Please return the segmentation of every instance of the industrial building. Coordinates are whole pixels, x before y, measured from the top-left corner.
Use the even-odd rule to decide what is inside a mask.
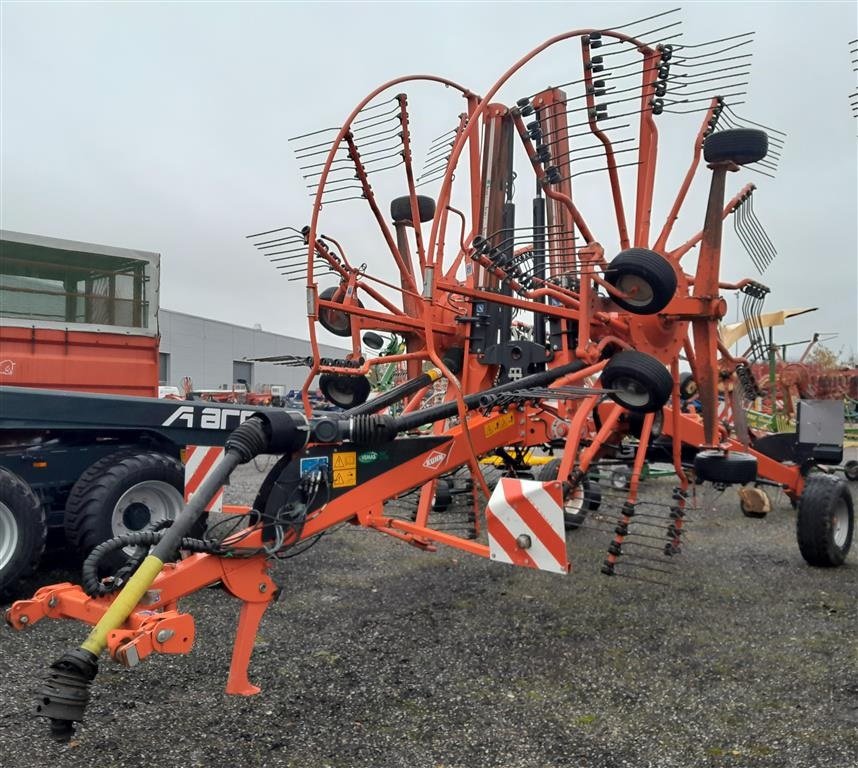
[[[303,366],[297,367],[266,362],[250,362],[247,358],[293,355],[303,357],[312,355],[308,340],[266,331],[258,327],[249,328],[161,308],[159,312],[160,345],[159,380],[162,385],[180,386],[183,377],[190,377],[195,388],[213,389],[245,379],[249,389],[257,390],[267,385],[282,385],[289,389],[298,389],[304,384],[308,369]],[[335,358],[345,357],[346,350],[320,345],[321,354]]]

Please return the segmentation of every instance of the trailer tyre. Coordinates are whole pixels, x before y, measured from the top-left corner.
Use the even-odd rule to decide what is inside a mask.
[[[579,528],[584,522],[589,512],[595,512],[599,508],[601,501],[601,490],[598,484],[592,481],[585,475],[579,485],[573,488],[570,482],[563,482],[564,520],[566,530],[573,530]],[[561,462],[558,457],[540,467],[537,479],[543,482],[557,481]]]
[[[32,573],[38,564],[44,550],[47,530],[44,506],[27,483],[10,471],[0,467],[0,595],[4,594],[13,587],[17,580]]]
[[[88,468],[73,486],[66,506],[65,527],[68,541],[85,555],[100,543],[120,535],[146,530],[151,530],[160,524],[174,519],[184,506],[184,473],[182,465],[172,457],[156,452],[122,452],[104,457]],[[109,572],[121,566],[135,550],[129,547],[106,556],[103,562],[105,572]],[[189,535],[195,539],[205,532],[206,520],[201,518]]]
[[[796,532],[800,552],[808,564],[819,567],[834,567],[842,565],[850,549],[854,532],[854,505],[848,486],[843,480],[826,475],[809,475],[803,493],[799,501]]]

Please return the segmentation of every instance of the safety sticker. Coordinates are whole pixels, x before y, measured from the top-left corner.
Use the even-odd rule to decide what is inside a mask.
[[[509,413],[503,414],[488,422],[484,426],[484,431],[485,437],[489,438],[513,425],[515,421],[515,414],[511,412]]]
[[[332,467],[334,471],[341,470],[354,469],[356,466],[357,455],[355,451],[349,452],[335,452],[332,456]]]
[[[333,480],[332,487],[335,488],[356,486],[357,482],[357,473],[355,468],[349,469],[335,469],[333,472]]]

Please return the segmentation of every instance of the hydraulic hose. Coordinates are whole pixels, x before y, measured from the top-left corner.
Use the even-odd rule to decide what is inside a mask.
[[[532,374],[517,380],[507,382],[484,391],[464,396],[464,401],[467,409],[471,410],[480,406],[481,398],[506,392],[538,387],[542,387],[564,376],[577,372],[585,367],[584,363],[576,360],[565,365]],[[393,428],[400,433],[456,415],[458,411],[458,404],[454,400],[404,415],[393,420]]]

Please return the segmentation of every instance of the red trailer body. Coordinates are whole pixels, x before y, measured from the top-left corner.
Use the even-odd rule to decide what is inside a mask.
[[[112,394],[156,397],[159,377],[159,339],[157,321],[159,278],[159,254],[4,231],[0,240],[0,385],[18,386]]]

